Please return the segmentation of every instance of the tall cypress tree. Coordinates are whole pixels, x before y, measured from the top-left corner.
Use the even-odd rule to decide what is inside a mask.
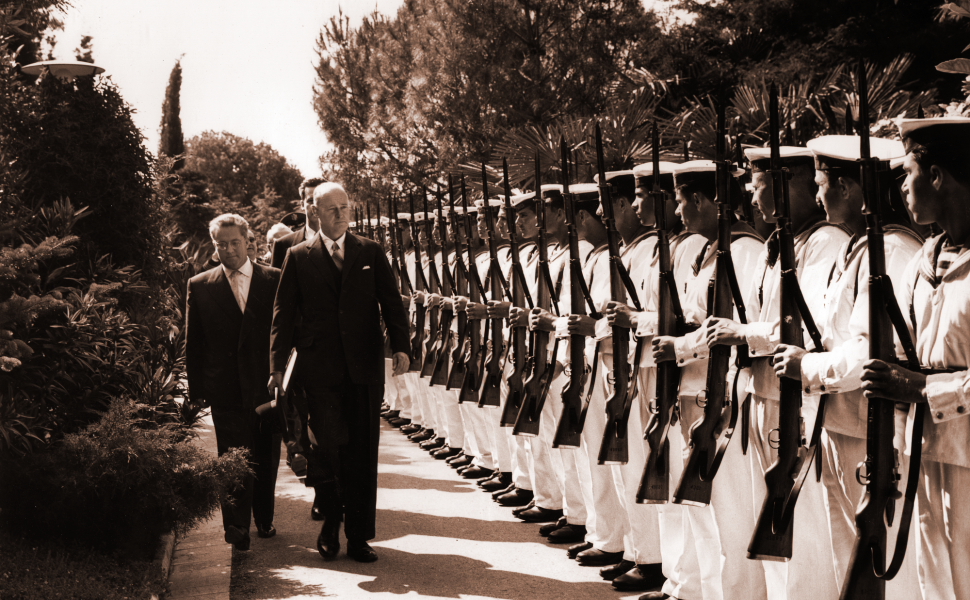
[[[185,149],[180,116],[180,91],[182,76],[180,60],[178,60],[172,70],[166,91],[163,106],[163,113],[161,123],[159,153],[172,157],[184,155]],[[174,170],[180,170],[184,165],[184,158],[178,158],[174,165]]]

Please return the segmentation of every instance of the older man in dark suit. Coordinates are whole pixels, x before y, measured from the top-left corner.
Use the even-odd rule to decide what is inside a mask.
[[[210,222],[210,234],[218,252],[221,264],[192,278],[188,284],[186,320],[186,354],[190,401],[203,406],[210,406],[220,455],[232,448],[239,447],[249,449],[255,477],[249,477],[233,495],[233,502],[222,505],[225,540],[240,550],[248,550],[250,543],[249,529],[251,512],[260,537],[272,537],[276,531],[273,525],[275,485],[280,455],[280,436],[269,421],[258,416],[254,409],[267,400],[264,382],[269,373],[269,347],[273,302],[280,275],[279,270],[252,262],[247,255],[248,222],[238,215],[224,214]]]
[[[408,318],[388,262],[379,244],[347,233],[352,203],[341,186],[326,182],[314,190],[313,204],[307,207],[319,220],[319,232],[312,239],[288,249],[276,297],[272,333],[272,375],[269,385],[271,392],[279,386],[291,348],[298,348],[297,369],[308,398],[309,426],[313,448],[309,456],[307,484],[315,487],[325,520],[316,547],[325,560],[333,560],[339,551],[339,531],[341,518],[345,519],[348,555],[361,562],[374,562],[378,557],[367,542],[375,537],[379,413],[384,391],[383,319],[392,345],[394,376],[405,373],[409,364]]]

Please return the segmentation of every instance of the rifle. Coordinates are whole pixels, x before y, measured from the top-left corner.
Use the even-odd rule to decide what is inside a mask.
[[[510,323],[511,350],[513,363],[513,370],[506,379],[509,390],[501,419],[501,426],[506,427],[513,426],[523,403],[524,387],[524,376],[527,360],[525,342],[525,327],[515,326]],[[504,200],[507,214],[511,256],[512,270],[510,285],[512,290],[512,305],[525,309],[527,299],[529,310],[533,307],[531,296],[528,290],[521,264],[518,241],[516,236],[513,211],[511,205],[511,190],[509,181],[507,160],[503,158],[503,171],[505,196]]]
[[[703,416],[690,429],[690,454],[680,481],[675,489],[674,503],[701,506],[710,504],[712,483],[732,435],[738,413],[737,403],[726,400],[727,383],[726,379],[732,348],[725,345],[717,345],[710,350],[705,391],[698,394],[697,402],[704,410]],[[743,309],[731,254],[731,242],[732,210],[728,195],[729,164],[725,157],[725,102],[722,98],[717,107],[716,167],[716,199],[718,214],[717,254],[714,277],[709,285],[708,297],[712,315],[719,318],[733,319],[735,304],[742,315]],[[718,436],[722,419],[722,411],[726,403],[731,405],[730,425]],[[743,352],[739,346],[738,355]]]
[[[497,319],[492,319],[490,324],[492,336],[492,344],[491,351],[485,358],[485,373],[479,406],[500,406],[500,386],[503,370],[502,356],[504,343],[502,322]],[[505,280],[497,255],[498,242],[496,228],[489,202],[488,184],[485,166],[482,162],[482,174],[483,194],[486,226],[489,236],[488,243],[490,256],[489,273],[492,300],[500,300],[503,296],[503,292],[511,300],[508,284]]]
[[[370,207],[369,201],[366,204],[366,211],[365,234],[367,238],[373,240],[373,224],[371,220]]]
[[[803,446],[804,425],[801,415],[802,398],[801,381],[782,377],[780,381],[779,421],[777,432],[777,460],[764,472],[767,492],[748,550],[748,557],[757,560],[789,560],[792,555],[793,527],[793,510],[817,446]],[[772,179],[781,273],[780,326],[781,343],[804,348],[803,319],[812,336],[817,350],[822,349],[821,337],[804,300],[797,278],[794,239],[790,218],[789,181],[792,173],[781,166],[779,135],[777,89],[773,83],[770,89],[769,114],[770,167],[768,174]]]
[[[531,437],[539,436],[541,414],[555,368],[555,358],[558,348],[558,338],[553,345],[551,364],[547,358],[550,332],[537,329],[534,333],[534,342],[532,348],[533,368],[531,376],[524,382],[524,398],[513,428],[513,434]],[[536,185],[535,208],[537,217],[538,235],[538,254],[536,306],[545,310],[554,309],[558,317],[558,298],[552,299],[556,293],[549,267],[545,213],[545,204],[542,197],[541,174],[538,150],[534,158]]]
[[[755,223],[751,195],[742,185],[741,200],[741,207],[744,221],[753,227]],[[735,137],[735,162],[739,167],[744,164],[744,156],[742,147],[740,134]],[[745,181],[747,181],[751,174],[745,175]]]
[[[434,366],[437,359],[436,348],[440,329],[441,307],[440,303],[433,308],[430,317],[430,328],[429,335],[425,343],[425,359],[421,371],[420,377],[430,377],[434,371]],[[422,194],[424,198],[424,208],[426,235],[428,243],[428,268],[431,275],[429,290],[433,293],[440,293],[442,286],[434,257],[436,244],[433,239],[433,227],[429,216],[427,194],[427,190],[422,187]],[[444,251],[441,256],[444,260]]]
[[[413,287],[406,269],[404,256],[403,241],[400,237],[400,221],[398,218],[397,206],[395,198],[391,197],[389,203],[389,218],[390,222],[388,226],[390,232],[392,255],[394,262],[394,267],[397,272],[401,294],[405,296],[411,296],[413,293]]]
[[[451,305],[443,304],[441,311],[441,321],[438,338],[435,343],[435,359],[431,376],[430,385],[446,385],[448,381],[448,367],[449,351],[452,343],[451,330],[451,325],[456,315]],[[446,218],[442,206],[440,187],[436,194],[439,236],[441,242],[442,254],[441,258],[442,280],[441,292],[443,296],[451,297],[455,293],[456,281],[449,267],[446,249],[447,235]],[[459,258],[459,248],[455,248],[456,258],[456,265]],[[454,224],[454,214],[449,217]],[[451,193],[449,178],[449,194]]]
[[[485,369],[481,324],[477,320],[468,324],[468,350],[467,357],[464,362],[464,377],[460,385],[459,402],[473,402],[478,403],[480,399],[479,391],[482,385]],[[461,187],[462,203],[465,215],[465,234],[468,241],[470,282],[469,289],[470,302],[481,303],[486,295],[481,281],[472,246],[473,237],[464,176],[461,176]],[[486,194],[483,210],[488,211]],[[485,333],[485,339],[487,342],[489,330],[486,326]]]
[[[656,395],[649,407],[651,415],[645,427],[644,438],[648,444],[649,450],[636,497],[638,503],[666,503],[669,498],[670,459],[668,434],[672,419],[672,412],[677,402],[681,373],[676,361],[665,361],[657,364]],[[658,327],[657,336],[679,336],[685,333],[685,320],[678,293],[671,260],[670,235],[666,218],[666,205],[669,194],[660,187],[659,136],[655,122],[652,129],[652,166],[653,188],[649,194],[653,201],[658,239]]]
[[[409,367],[409,372],[421,372],[423,363],[422,345],[427,309],[423,303],[416,304],[415,331],[411,339],[411,361]],[[414,251],[414,257],[417,291],[424,292],[428,290],[429,286],[423,270],[421,255],[421,249],[417,232],[416,217],[413,194],[409,192],[409,201],[411,216],[410,226]]]
[[[573,333],[570,337],[570,358],[569,381],[562,393],[563,410],[559,420],[553,441],[553,448],[579,448],[588,405],[582,398],[588,378],[585,355],[585,336]],[[570,314],[586,315],[586,302],[595,318],[599,318],[588,291],[582,268],[573,196],[569,191],[568,151],[564,140],[561,136],[560,141],[561,170],[569,249],[570,303]]]
[[[474,268],[470,238],[468,243],[469,259],[470,265],[465,266],[462,247],[461,222],[466,216],[459,216],[456,207],[454,195],[453,178],[449,175],[448,188],[450,207],[450,219],[453,245],[455,250],[455,295],[470,298],[469,288],[471,284],[468,272],[469,268]],[[463,359],[466,349],[468,339],[469,327],[467,313],[463,311],[457,315],[458,325],[457,342],[451,354],[451,369],[447,376],[446,390],[460,389],[465,378],[466,370],[466,365]],[[458,403],[462,402],[460,394]]]
[[[598,455],[598,464],[624,464],[628,461],[627,422],[632,402],[636,394],[636,382],[631,383],[632,376],[628,356],[630,333],[628,328],[613,324],[611,329],[613,356],[613,391],[606,403],[607,421]],[[598,123],[596,129],[596,152],[600,202],[603,210],[607,233],[610,268],[611,301],[626,303],[628,290],[637,310],[641,310],[634,287],[620,256],[620,236],[616,228],[611,188],[606,179],[601,133]],[[638,343],[636,363],[639,363],[640,347]]]
[[[857,467],[856,478],[867,488],[856,514],[857,535],[839,600],[882,600],[885,596],[885,581],[894,578],[898,572],[905,555],[920,470],[922,429],[925,411],[921,405],[915,406],[910,464],[900,522],[893,555],[888,568],[884,567],[887,547],[887,526],[892,524],[895,514],[895,501],[900,495],[897,488],[899,457],[893,444],[895,403],[885,398],[868,398],[866,460]],[[872,157],[868,132],[869,116],[866,70],[864,65],[859,65],[860,109],[859,119],[861,183],[864,195],[863,210],[866,216],[869,269],[869,327],[870,359],[896,362],[893,331],[898,335],[911,368],[920,369],[914,343],[895,299],[892,283],[886,272],[881,210],[888,205],[889,162]]]

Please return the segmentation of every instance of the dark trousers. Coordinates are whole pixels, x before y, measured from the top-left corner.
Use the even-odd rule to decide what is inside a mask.
[[[365,542],[375,537],[378,454],[380,430],[379,415],[384,389],[383,383],[375,385],[354,385],[347,374],[341,384],[333,385],[322,378],[307,377],[303,381],[307,396],[309,417],[308,426],[312,434],[313,444],[307,456],[308,464],[306,485],[316,488],[317,504],[328,520],[343,516],[347,540],[354,542]]]
[[[271,423],[258,417],[254,411],[247,413],[241,411],[212,408],[212,413],[217,441],[217,449],[220,456],[234,447],[247,448],[250,453],[250,464],[254,474],[246,478],[241,486],[231,494],[232,503],[226,502],[222,506],[223,527],[234,526],[248,531],[252,517],[258,527],[267,527],[273,523],[275,503],[275,489],[281,450],[281,435],[273,431]]]

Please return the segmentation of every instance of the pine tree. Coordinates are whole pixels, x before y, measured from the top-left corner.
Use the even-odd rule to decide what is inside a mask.
[[[178,171],[184,166],[184,159],[180,157],[185,151],[180,115],[180,90],[182,78],[180,59],[172,69],[165,95],[161,125],[159,153],[172,157],[177,157],[173,170]]]

